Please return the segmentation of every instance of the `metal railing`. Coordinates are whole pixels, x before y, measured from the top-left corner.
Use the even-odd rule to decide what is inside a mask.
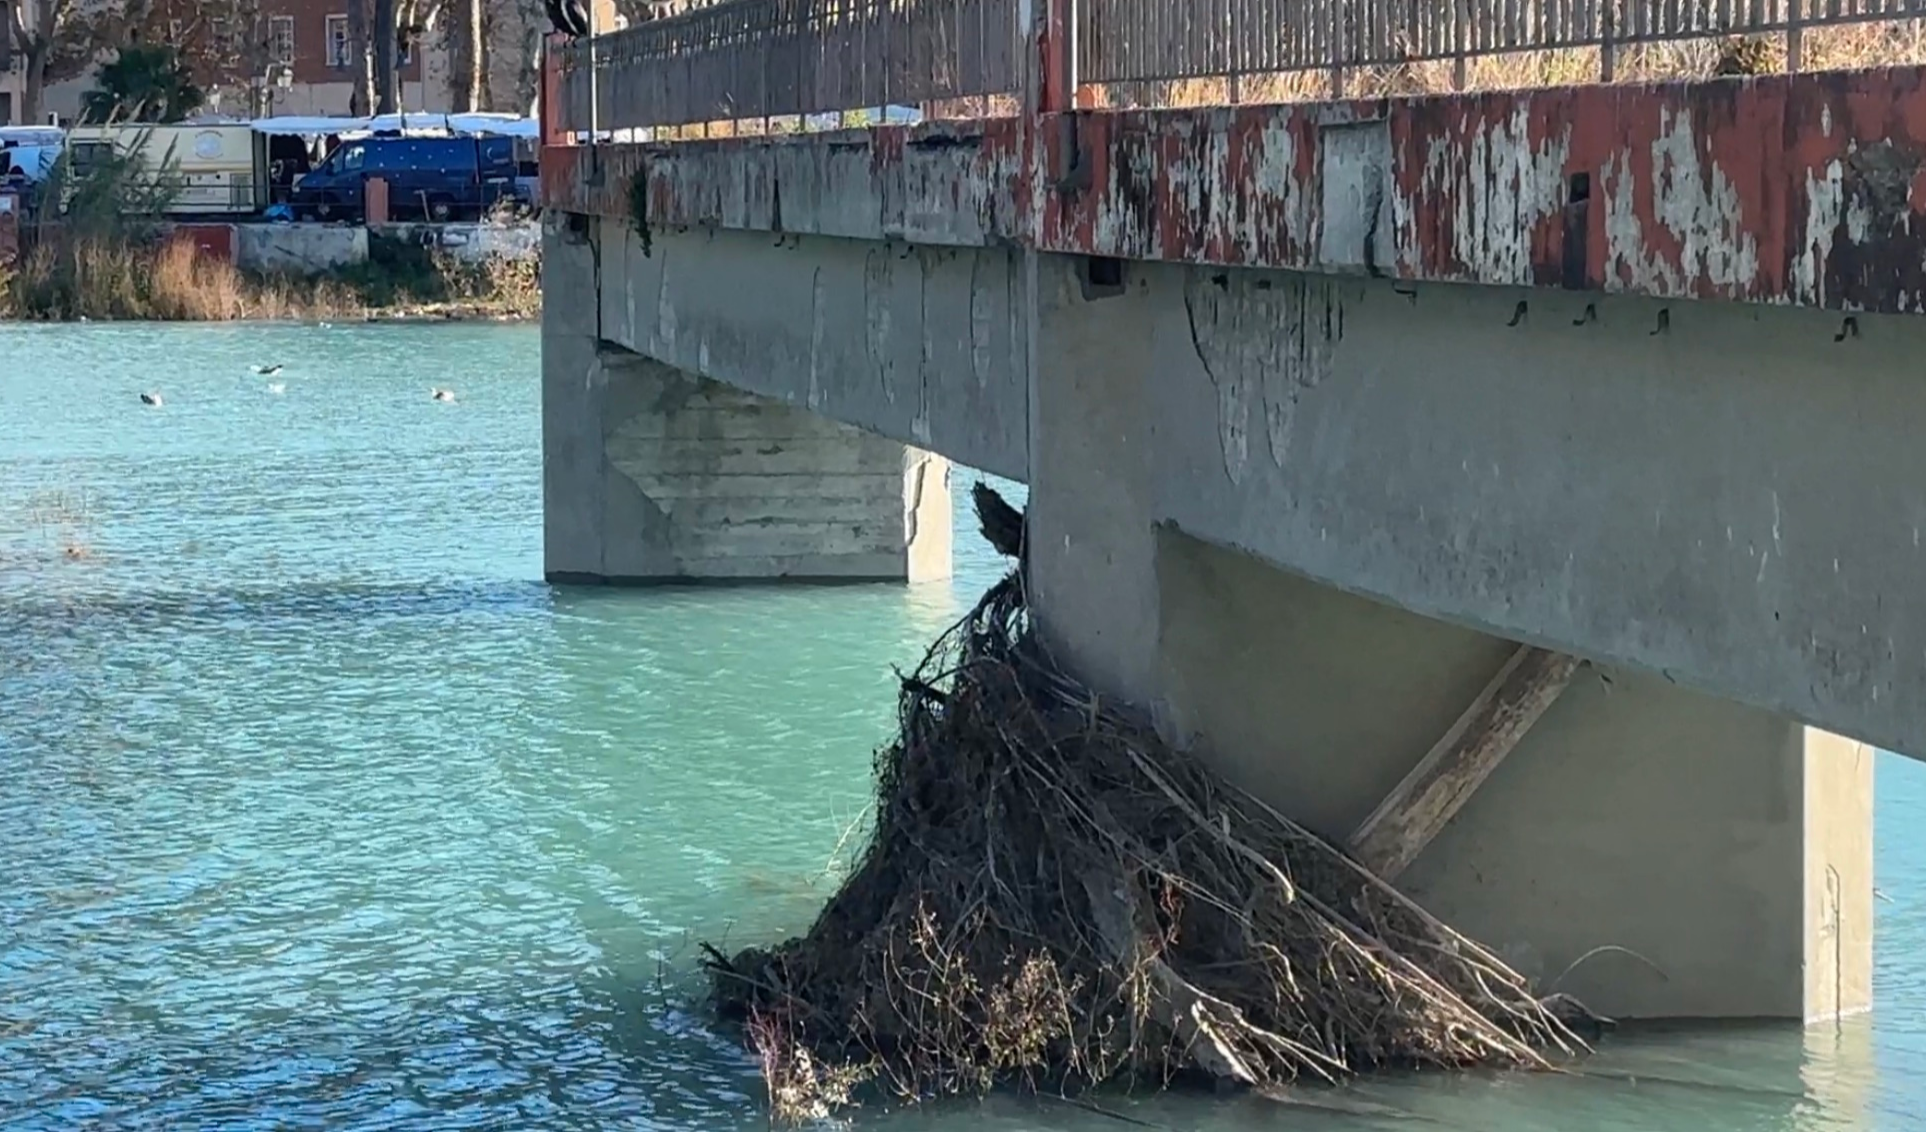
[[[1611,79],[1610,52],[1618,46],[1802,29],[1833,24],[1893,21],[1926,16],[1926,0],[1078,0],[1077,79],[1086,84],[1136,83],[1463,60],[1501,53],[1593,47],[1606,48],[1604,79]]]
[[[1018,89],[1020,73],[1016,0],[727,0],[670,18],[646,22],[607,35],[568,44],[562,58],[563,121],[570,130],[585,130],[591,120],[590,57],[597,77],[595,119],[597,128],[608,131],[731,120],[786,117],[1007,93]]]
[[[1029,0],[1040,24],[1060,19],[1071,34],[1054,57],[1075,64],[1071,84],[1084,91],[1201,79],[1232,78],[1229,97],[1239,101],[1238,77],[1328,72],[1333,93],[1342,93],[1345,69],[1454,61],[1456,83],[1463,86],[1466,60],[1508,53],[1598,48],[1603,81],[1613,79],[1615,53],[1633,45],[1761,33],[1786,33],[1788,70],[1800,67],[1800,36],[1809,27],[1926,19],[1926,0]],[[1024,53],[1038,48],[1019,25],[1019,0],[723,0],[679,15],[566,45],[560,57],[560,127],[578,134],[591,126],[611,132],[727,121],[787,118],[1017,93],[1031,70]]]

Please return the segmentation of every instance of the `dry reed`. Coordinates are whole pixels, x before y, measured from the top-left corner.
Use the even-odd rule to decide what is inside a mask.
[[[40,239],[20,265],[0,276],[0,317],[52,320],[214,321],[248,319],[414,317],[532,317],[540,311],[539,265],[496,258],[472,264],[424,252],[401,269],[385,264],[352,266],[334,274],[309,277],[253,274],[205,254],[186,241],[162,239],[131,241],[110,235],[51,234]]]

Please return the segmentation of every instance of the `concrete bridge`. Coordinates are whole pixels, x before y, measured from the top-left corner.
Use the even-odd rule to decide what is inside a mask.
[[[1105,109],[1197,81],[1224,99],[1282,75],[1356,84],[1370,64],[1456,63],[1512,48],[1596,49],[1608,74],[1627,40],[1701,33],[1692,5],[1417,5],[1345,0],[1307,26],[1258,20],[1270,0],[886,0],[834,8],[811,0],[737,0],[552,51],[547,86],[544,395],[547,571],[555,581],[940,577],[949,567],[948,460],[1028,483],[1033,600],[1040,627],[1093,685],[1155,711],[1161,727],[1275,806],[1356,847],[1420,900],[1530,973],[1619,1016],[1832,1018],[1870,1004],[1872,750],[1926,750],[1926,71],[1914,69],[1288,103]],[[813,131],[808,115],[896,105],[923,110],[915,125]],[[1801,35],[1798,8],[1754,7],[1719,26]]]

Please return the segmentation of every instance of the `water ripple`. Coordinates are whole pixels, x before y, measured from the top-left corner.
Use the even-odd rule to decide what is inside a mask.
[[[955,586],[611,592],[556,590],[541,585],[537,338],[513,328],[95,327],[0,328],[0,749],[0,1119],[5,1127],[680,1128],[760,1124],[760,1084],[734,1041],[711,1030],[697,994],[694,942],[768,940],[802,929],[822,903],[838,841],[864,809],[871,750],[888,732],[893,677],[998,569],[985,548],[967,538]],[[1926,1120],[1926,987],[1911,953],[1926,936],[1918,836],[1883,827],[1879,1020],[1824,1036],[1777,1029],[1651,1035],[1614,1045],[1591,1068],[1617,1076],[1387,1079],[1305,1097],[1303,1106],[1158,1096],[1105,1102],[1151,1124],[1220,1127],[1910,1127]],[[1062,1104],[1000,1096],[980,1105],[861,1113],[867,1126],[1106,1129],[1113,1121]],[[1881,765],[1882,815],[1926,806],[1926,779],[1890,761]],[[286,395],[269,396],[249,366],[285,361]],[[452,407],[428,400],[429,382],[461,391]],[[137,405],[142,388],[165,391],[163,411]]]

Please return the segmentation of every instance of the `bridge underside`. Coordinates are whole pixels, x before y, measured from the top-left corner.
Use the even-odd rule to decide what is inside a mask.
[[[1913,598],[1926,519],[1926,390],[1912,374],[1926,346],[1912,274],[1915,191],[1926,150],[1921,84],[1887,76],[1429,100],[1390,105],[1090,116],[1073,137],[998,124],[819,139],[622,148],[544,168],[568,217],[549,222],[546,413],[570,406],[578,425],[550,434],[551,562],[558,514],[595,492],[602,510],[565,526],[626,521],[605,501],[634,471],[610,440],[637,430],[566,394],[615,350],[1029,484],[1033,602],[1044,631],[1097,687],[1155,710],[1163,728],[1259,795],[1339,840],[1356,830],[1526,642],[1589,662],[1399,879],[1433,909],[1546,980],[1603,945],[1631,949],[1585,960],[1561,985],[1609,1014],[1819,1017],[1864,1008],[1871,990],[1871,744],[1926,753],[1926,607]],[[652,369],[624,381],[649,390],[684,380]],[[604,535],[600,572],[632,572]],[[1750,153],[1769,135],[1783,171]],[[631,395],[622,413],[667,412]],[[1059,184],[1037,169],[1082,170]]]

